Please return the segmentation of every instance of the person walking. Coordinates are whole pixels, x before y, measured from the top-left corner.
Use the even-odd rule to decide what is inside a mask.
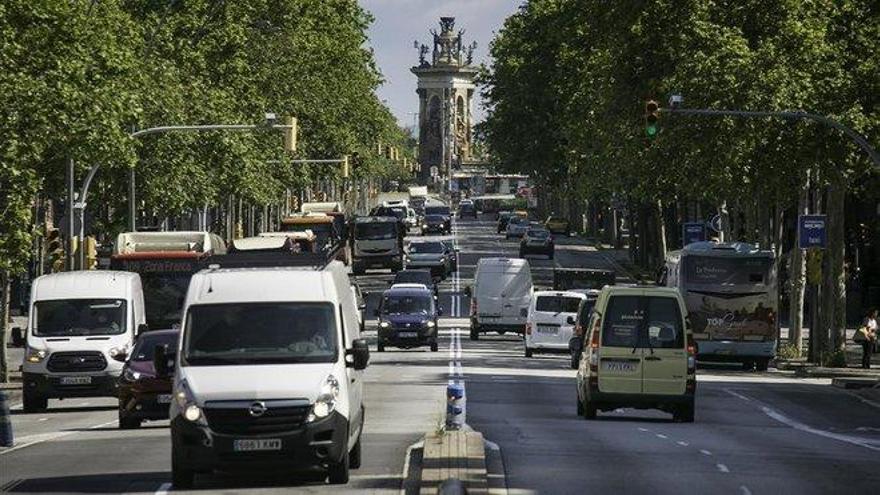
[[[861,326],[856,332],[853,340],[861,344],[863,352],[862,359],[862,368],[869,369],[871,364],[871,357],[878,333],[878,310],[871,308],[868,312]]]

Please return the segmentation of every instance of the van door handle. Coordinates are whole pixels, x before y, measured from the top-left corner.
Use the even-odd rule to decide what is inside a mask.
[[[647,356],[643,358],[646,361],[662,361],[662,358],[654,356]]]

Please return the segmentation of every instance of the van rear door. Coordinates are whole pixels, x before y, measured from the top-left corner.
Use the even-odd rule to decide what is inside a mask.
[[[598,382],[599,391],[605,393],[637,394],[642,392],[642,350],[639,346],[639,335],[645,319],[645,314],[641,296],[636,295],[610,295],[605,313],[602,317],[602,324],[600,336]]]
[[[531,301],[532,289],[532,283],[530,270],[528,264],[520,264],[522,265],[511,266],[504,272],[502,277],[505,283],[501,288],[502,306],[502,315],[506,318],[522,318],[521,310],[528,307]]]
[[[648,296],[643,303],[646,308],[646,321],[643,336],[643,375],[644,379],[643,390],[646,394],[680,395],[685,393],[687,374],[687,360],[685,328],[678,300],[674,297]]]

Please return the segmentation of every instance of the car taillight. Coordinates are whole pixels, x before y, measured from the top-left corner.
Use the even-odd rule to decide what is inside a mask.
[[[692,334],[687,335],[687,355],[688,373],[691,374],[695,373],[697,348]]]
[[[527,335],[531,335],[532,331],[532,324],[530,323],[526,323],[525,326],[525,334]]]
[[[598,373],[599,369],[598,367],[599,355],[598,355],[600,344],[600,338],[599,334],[600,326],[600,322],[597,320],[592,331],[590,345],[590,353],[589,364],[591,372]]]

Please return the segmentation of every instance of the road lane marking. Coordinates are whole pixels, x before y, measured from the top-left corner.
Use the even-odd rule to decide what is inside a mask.
[[[710,451],[703,449],[701,449],[700,452],[704,455],[708,456],[712,456],[712,453]]]
[[[874,444],[871,440],[864,438],[841,434],[815,428],[788,417],[776,410],[763,404],[758,401],[732,391],[728,389],[723,389],[728,393],[744,400],[757,404],[765,415],[778,422],[797,430],[826,438],[843,442],[880,452],[880,444]]]
[[[23,449],[30,446],[45,442],[56,440],[82,432],[83,431],[67,431],[61,432],[29,436],[24,438],[33,438],[27,442],[11,447],[0,452],[0,456]],[[94,430],[114,424],[118,423],[118,420],[114,420],[108,422],[84,428],[87,430]]]
[[[668,437],[666,435],[660,434],[656,434],[657,437],[663,439],[667,439]]]
[[[38,421],[41,422],[47,421],[50,418],[46,417],[42,417],[44,418],[39,418]]]
[[[719,471],[723,473],[729,473],[730,471],[726,465],[719,463],[715,465]]]
[[[639,427],[638,430],[642,432],[648,432],[651,430],[641,427]]]
[[[748,487],[744,485],[742,485],[739,487],[742,494],[743,495],[752,495],[752,493]]]
[[[154,494],[155,495],[167,495],[168,491],[172,488],[172,484],[168,482],[165,482],[160,485]]]
[[[687,442],[681,441],[677,441],[679,442],[675,442],[679,445],[685,447],[689,446],[689,443]]]

